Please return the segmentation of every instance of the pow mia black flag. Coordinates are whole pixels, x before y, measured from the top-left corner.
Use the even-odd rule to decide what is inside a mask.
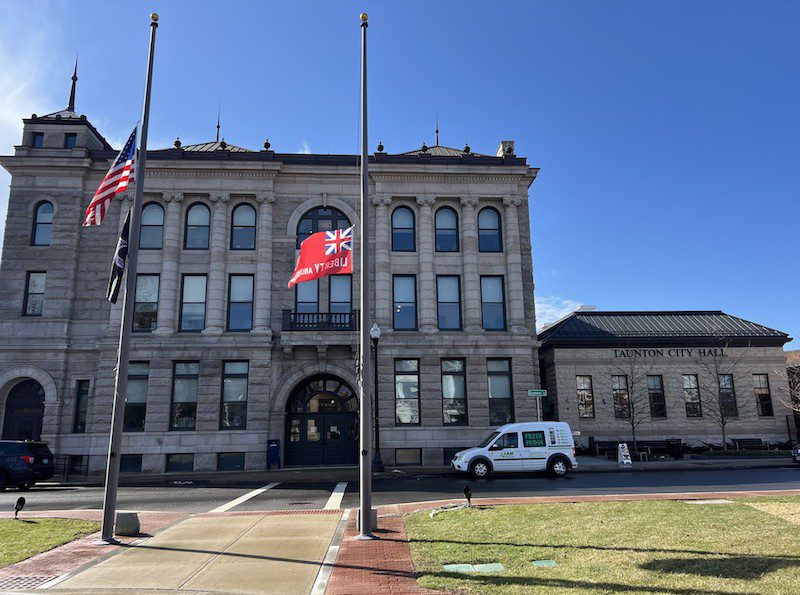
[[[117,300],[125,269],[128,250],[130,213],[129,209],[117,245],[112,264],[107,292],[107,300],[115,304]]]

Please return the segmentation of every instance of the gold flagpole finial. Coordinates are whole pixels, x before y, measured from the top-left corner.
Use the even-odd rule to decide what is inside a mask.
[[[157,13],[153,12],[150,16],[152,21],[156,23],[159,19],[159,15]]]
[[[367,13],[361,13],[360,16],[361,21],[364,23],[366,23],[368,19],[368,17]]]

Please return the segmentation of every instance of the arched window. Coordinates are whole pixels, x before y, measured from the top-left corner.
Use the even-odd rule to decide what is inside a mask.
[[[415,219],[414,212],[408,207],[401,206],[395,209],[392,214],[392,251],[408,251],[413,252],[415,249]]]
[[[47,201],[42,201],[36,207],[34,213],[34,225],[31,240],[31,244],[37,246],[48,246],[51,244],[52,230],[52,225],[54,210],[53,204]]]
[[[208,207],[201,203],[196,203],[187,210],[184,248],[189,249],[209,249],[210,216],[210,211]]]
[[[231,242],[230,246],[232,250],[254,250],[256,242],[256,213],[254,208],[248,204],[240,204],[234,208],[232,218]]]
[[[353,390],[344,382],[336,376],[326,375],[316,375],[299,384],[293,391],[287,403],[287,413],[336,413],[355,412],[359,410],[357,397]]]
[[[479,247],[479,252],[502,252],[502,235],[500,214],[493,208],[487,207],[480,211],[478,217],[478,225]]]
[[[451,207],[444,207],[437,210],[435,217],[435,250],[438,252],[458,252],[459,248],[458,221],[458,215]]]
[[[296,247],[299,248],[302,241],[314,233],[322,231],[328,231],[338,229],[346,229],[352,225],[346,215],[337,209],[333,208],[318,207],[305,213],[298,223]]]
[[[145,205],[142,211],[140,238],[140,248],[145,249],[161,249],[163,240],[164,211],[160,204],[154,203],[150,203]]]

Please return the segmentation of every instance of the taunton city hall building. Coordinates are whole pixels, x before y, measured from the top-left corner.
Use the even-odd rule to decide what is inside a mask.
[[[223,141],[148,150],[124,426],[122,472],[149,473],[266,469],[268,442],[278,440],[282,466],[352,465],[357,463],[358,412],[356,359],[359,273],[329,276],[287,289],[302,240],[314,232],[358,226],[359,169],[356,155],[290,154],[238,147]],[[542,388],[536,325],[528,192],[538,172],[504,140],[492,156],[436,145],[398,154],[379,147],[370,157],[371,245],[374,257],[372,305],[380,335],[377,341],[377,395],[381,455],[386,465],[448,465],[454,451],[479,443],[492,429],[506,422],[536,420],[537,402],[527,391]],[[0,163],[12,176],[0,275],[0,419],[3,439],[42,439],[73,468],[101,473],[106,463],[122,302],[111,305],[105,298],[111,259],[133,193],[117,196],[102,226],[81,227],[85,208],[117,153],[86,117],[75,112],[74,89],[67,110],[25,119],[22,141]],[[550,415],[566,415],[570,421],[605,438],[625,433],[600,388],[617,373],[597,359],[618,342],[590,343],[551,330],[546,372],[560,404],[543,403]],[[759,419],[756,435],[788,436],[784,411],[775,397],[770,420]],[[774,346],[789,340],[783,334],[762,340],[759,353],[775,360]],[[781,382],[773,370],[756,362],[757,371],[776,392]],[[664,387],[681,384],[682,369],[663,376]],[[664,426],[680,438],[683,424],[677,417]],[[714,430],[691,419],[691,436]],[[603,432],[606,409],[615,430]],[[563,359],[569,367],[560,375],[553,370]]]

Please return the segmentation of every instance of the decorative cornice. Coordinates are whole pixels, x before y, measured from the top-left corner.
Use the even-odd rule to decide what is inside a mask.
[[[508,207],[514,205],[512,206],[518,207],[522,203],[522,199],[517,196],[507,196],[503,198],[503,204]]]
[[[382,205],[389,205],[391,202],[391,195],[385,194],[378,194],[372,198],[372,204],[377,206]]]
[[[435,196],[430,194],[422,195],[417,196],[416,201],[418,205],[423,206],[430,206],[434,204],[435,200]]]
[[[443,182],[450,183],[456,182],[475,183],[492,183],[496,182],[509,183],[513,183],[513,178],[517,178],[526,174],[523,172],[510,172],[505,175],[490,175],[455,173],[423,174],[379,174],[371,173],[370,177],[377,182],[422,182],[439,183]]]
[[[269,204],[271,204],[275,202],[276,197],[274,192],[270,191],[271,192],[260,192],[255,195],[256,199],[259,204],[266,202]]]
[[[193,169],[189,170],[179,169],[157,169],[151,170],[148,166],[147,173],[147,178],[206,178],[210,177],[219,178],[248,178],[273,179],[278,175],[278,171],[244,170],[227,171],[223,169]]]
[[[165,202],[169,203],[169,202],[173,201],[177,203],[182,201],[184,197],[183,193],[179,192],[162,192],[162,198]]]
[[[209,195],[210,200],[215,203],[220,204],[228,203],[230,199],[230,192],[214,192]]]
[[[467,196],[469,197],[460,197],[460,205],[467,207],[476,207],[479,201],[480,200],[476,197]]]

